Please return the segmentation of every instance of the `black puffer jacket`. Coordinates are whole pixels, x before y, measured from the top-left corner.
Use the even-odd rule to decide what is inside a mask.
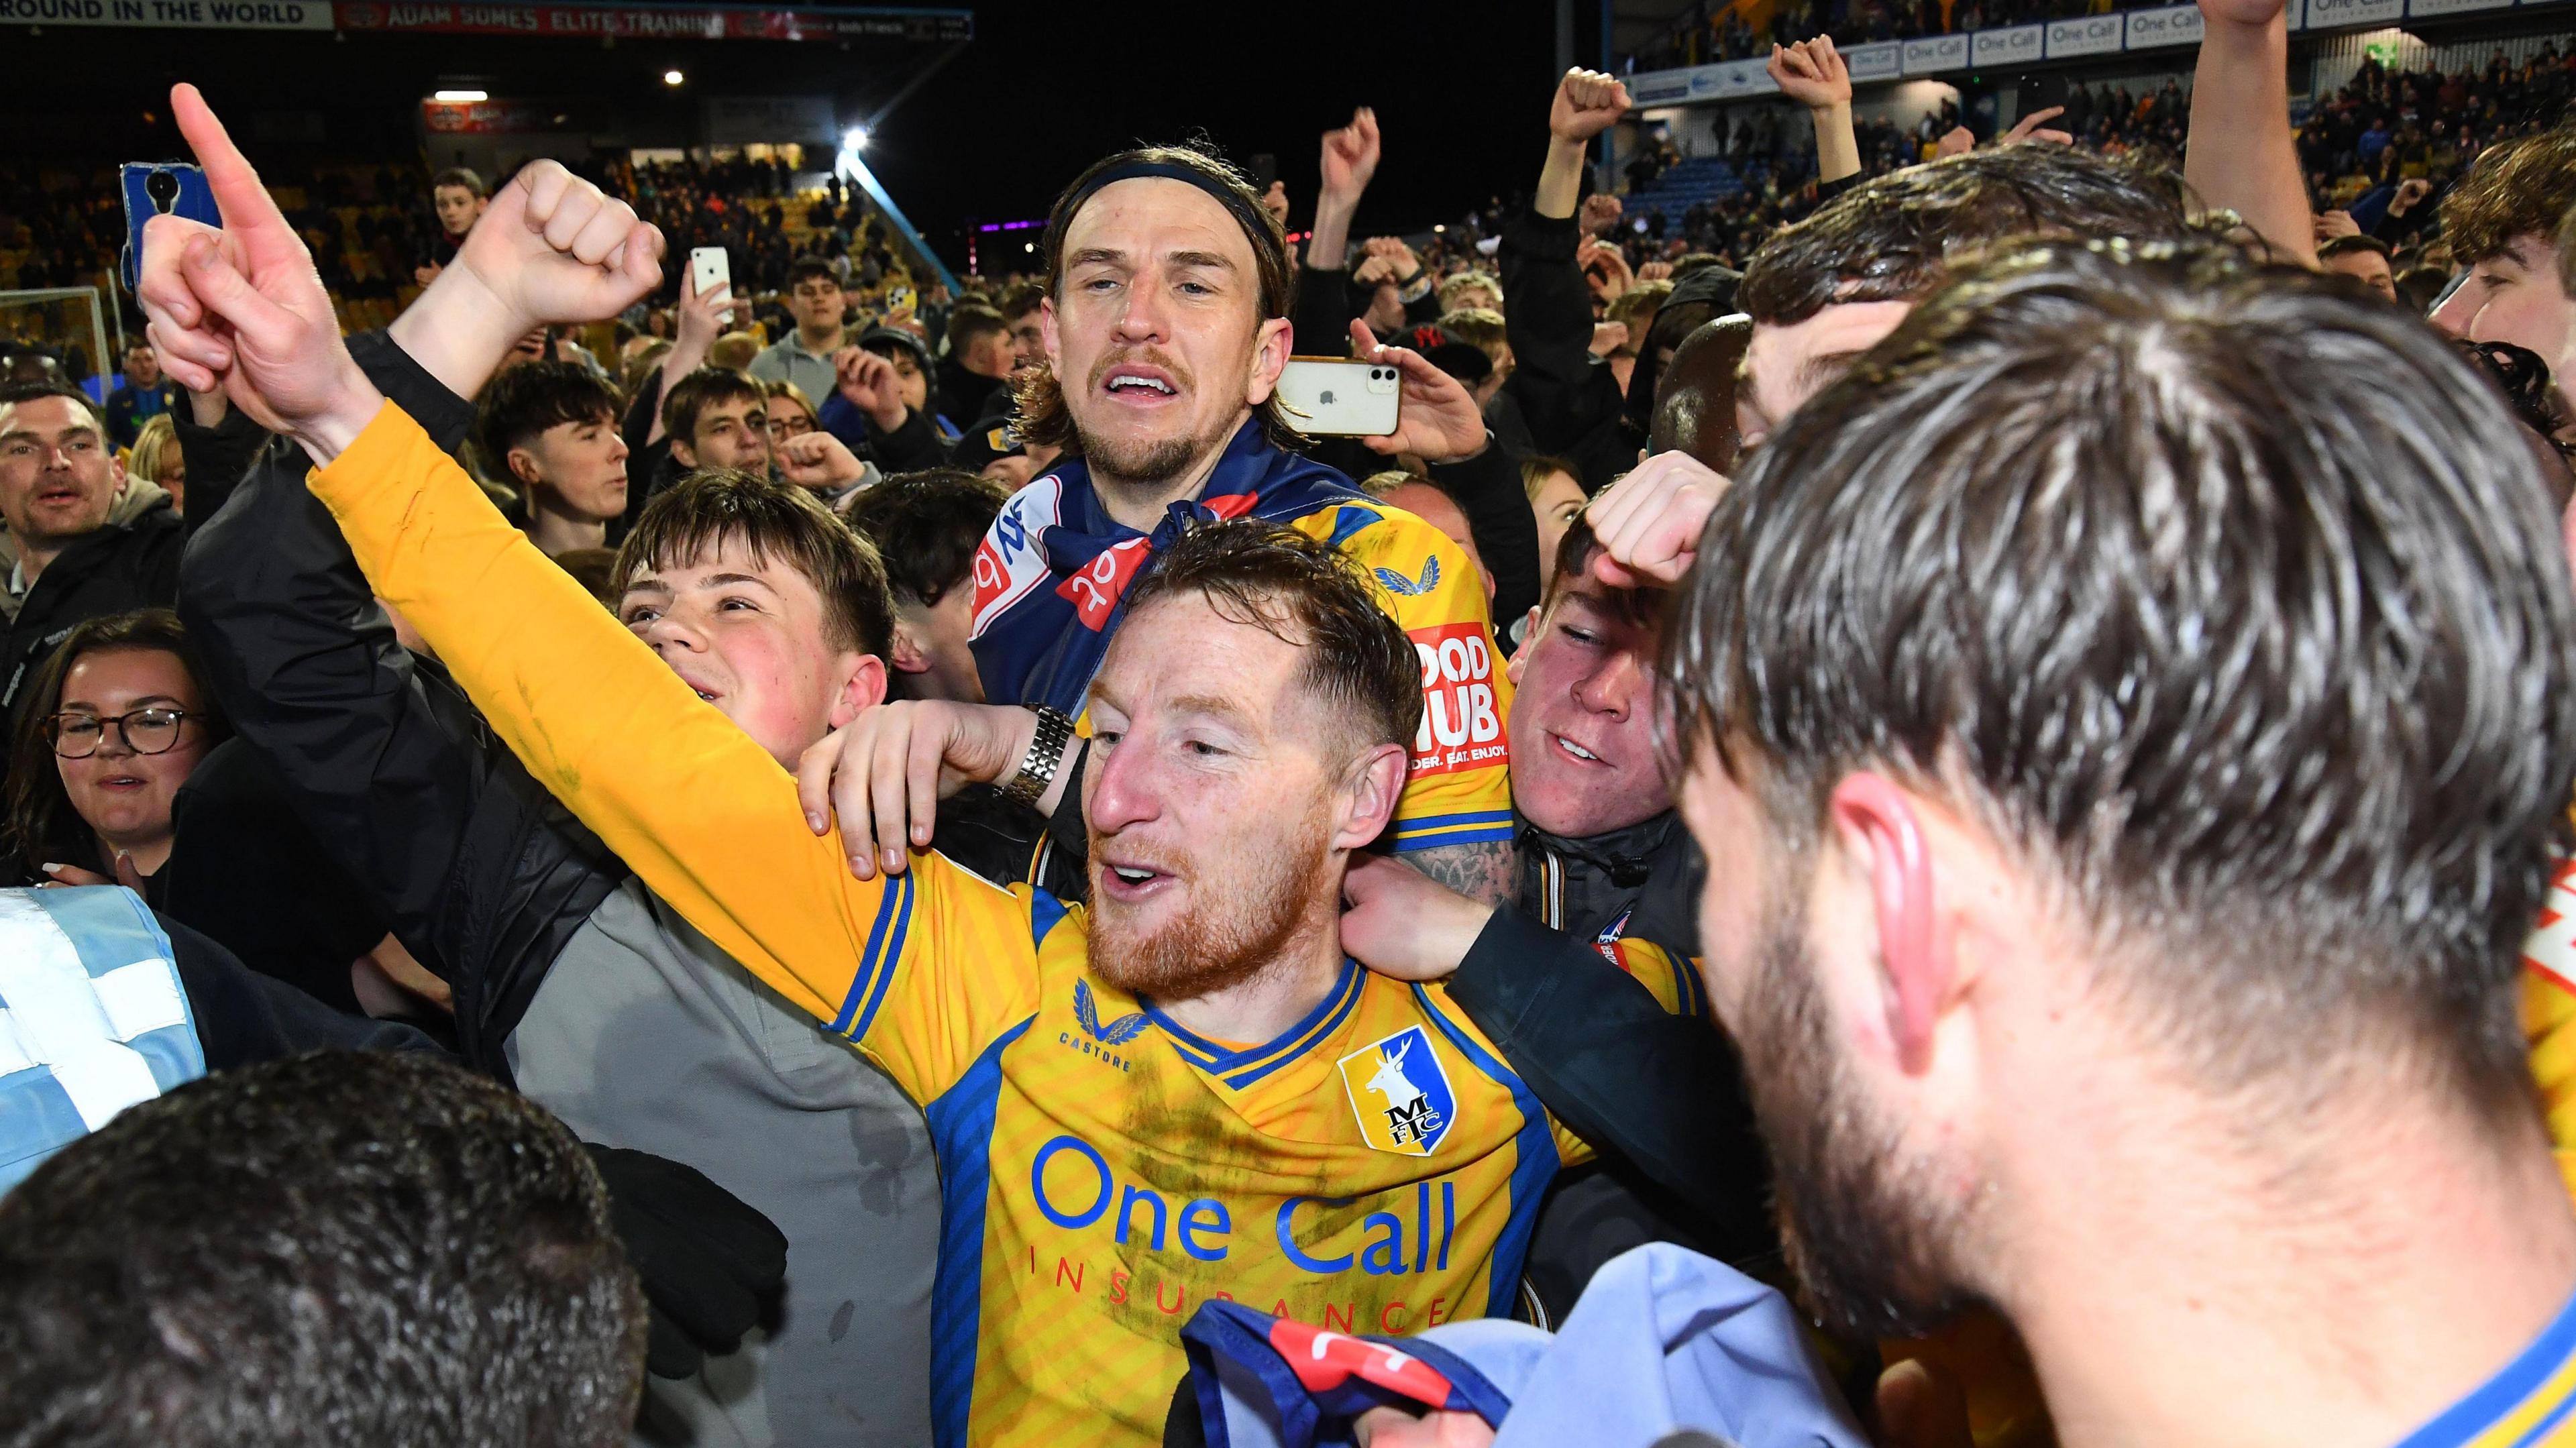
[[[238,732],[274,766],[299,814],[381,905],[391,933],[453,988],[459,1046],[470,1065],[508,1080],[502,1048],[554,960],[627,872],[625,866],[528,776],[441,669],[402,648],[328,513],[304,486],[308,461],[292,443],[277,439],[263,450],[234,494],[189,547],[180,580],[180,610]],[[376,386],[444,445],[454,447],[471,421],[471,410],[383,336],[353,338],[351,351]]]
[[[78,623],[141,608],[169,605],[175,596],[186,529],[164,494],[131,519],[112,523],[75,541],[42,570],[0,641],[0,708],[14,722],[29,682],[48,655]]]

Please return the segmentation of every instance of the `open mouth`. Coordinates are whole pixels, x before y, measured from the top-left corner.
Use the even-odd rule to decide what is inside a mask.
[[[147,781],[137,776],[109,776],[98,781],[98,788],[122,791],[140,790],[147,786]]]
[[[1589,764],[1601,764],[1605,762],[1598,756],[1560,735],[1551,734],[1549,738],[1559,749],[1564,756],[1576,761]]]
[[[1103,381],[1103,389],[1110,395],[1128,402],[1155,403],[1178,397],[1178,388],[1171,376],[1160,369],[1135,365],[1123,365],[1111,369]]]
[[[1101,865],[1098,884],[1100,893],[1122,903],[1137,903],[1172,885],[1177,877],[1145,866],[1105,861]]]

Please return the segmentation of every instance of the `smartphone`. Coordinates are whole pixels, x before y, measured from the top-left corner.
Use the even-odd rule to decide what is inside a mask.
[[[690,251],[690,265],[693,291],[697,296],[706,297],[720,287],[729,286],[729,262],[727,250],[721,247],[697,247]]]
[[[129,293],[136,288],[145,223],[155,215],[177,215],[215,228],[221,225],[221,214],[200,166],[183,162],[135,162],[121,167],[121,192],[129,232],[121,265],[123,279]]]
[[[1309,436],[1387,436],[1397,431],[1401,373],[1393,366],[1346,359],[1294,356],[1285,366],[1276,389],[1291,426]]]

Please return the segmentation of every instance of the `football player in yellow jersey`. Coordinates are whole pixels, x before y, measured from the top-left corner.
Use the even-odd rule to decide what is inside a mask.
[[[157,227],[145,255],[156,337],[183,376],[216,386],[324,463],[313,479],[379,593],[410,618],[535,776],[723,951],[864,1051],[926,1107],[942,1158],[943,1243],[934,1303],[934,1422],[941,1444],[1153,1442],[1183,1365],[1176,1329],[1195,1303],[1223,1295],[1329,1327],[1398,1332],[1507,1307],[1539,1195],[1561,1164],[1584,1155],[1440,993],[1360,971],[1338,946],[1341,881],[1350,854],[1378,838],[1402,791],[1421,702],[1419,653],[1356,563],[1326,540],[1253,519],[1189,529],[1127,596],[1125,623],[1088,691],[1095,736],[1083,801],[1092,841],[1092,907],[989,885],[928,853],[894,877],[853,879],[838,841],[809,831],[789,775],[507,525],[467,476],[352,366],[306,251],[191,90],[173,100],[225,212],[223,233]],[[660,238],[556,167],[531,183],[518,273],[499,279],[489,315],[445,317],[446,345],[498,352],[534,324],[612,313],[653,285]],[[1061,741],[1025,761],[1040,776],[1062,763]],[[1670,976],[1648,981],[1662,1000],[1695,998]]]

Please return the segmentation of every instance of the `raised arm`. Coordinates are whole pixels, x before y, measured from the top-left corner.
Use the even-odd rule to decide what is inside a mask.
[[[1861,168],[1851,107],[1853,91],[1845,61],[1839,55],[1830,36],[1819,36],[1788,46],[1775,45],[1766,69],[1783,94],[1806,108],[1814,127],[1819,186],[1830,186],[1857,176]]]
[[[2205,26],[2191,101],[2184,177],[2205,206],[2233,209],[2268,245],[2276,257],[2314,267],[2316,260],[2312,218],[2289,117],[2287,24],[2284,0],[2199,0]]]
[[[1512,386],[1522,398],[1535,441],[1542,450],[1562,447],[1582,420],[1561,416],[1573,404],[1568,395],[1583,387],[1591,375],[1593,323],[1591,295],[1575,256],[1579,239],[1575,219],[1587,145],[1627,110],[1630,101],[1621,83],[1609,76],[1577,69],[1565,75],[1551,104],[1549,145],[1530,214],[1508,225],[1500,249],[1507,333],[1517,364]]]
[[[376,591],[412,619],[527,768],[689,920],[789,999],[826,1022],[839,1016],[887,892],[847,877],[834,846],[803,830],[787,772],[686,685],[498,514],[462,470],[352,360],[303,246],[193,88],[174,92],[174,113],[202,162],[226,223],[220,232],[163,216],[147,228],[142,293],[157,344],[184,385],[214,387],[322,463],[311,485],[333,512]],[[614,313],[655,283],[660,237],[616,203],[542,162],[506,186],[475,235],[509,238],[520,263],[484,275],[498,318],[448,318],[431,330],[448,350],[431,371],[496,363],[508,339],[538,324]]]

